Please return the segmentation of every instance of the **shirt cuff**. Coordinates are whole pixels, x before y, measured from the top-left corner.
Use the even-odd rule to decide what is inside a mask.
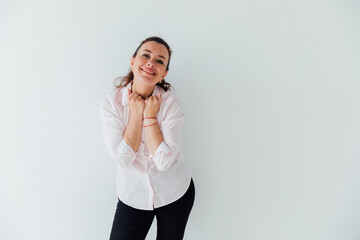
[[[160,152],[170,153],[170,149],[169,148],[164,141],[162,141],[157,148],[154,154],[154,155],[150,153],[149,154],[150,158],[152,158]]]
[[[117,149],[118,154],[119,152],[120,159],[119,159],[122,164],[124,167],[127,166],[132,163],[132,162],[134,158],[135,160],[136,154],[132,148],[128,145],[124,139],[123,139],[119,145]]]

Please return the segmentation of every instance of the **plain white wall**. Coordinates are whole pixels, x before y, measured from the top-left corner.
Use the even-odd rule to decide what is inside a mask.
[[[193,176],[196,186],[196,201],[188,223],[185,239],[198,240],[238,239],[255,240],[351,240],[360,239],[360,85],[360,3],[356,1],[270,1],[266,0],[250,1],[126,1],[36,0],[30,1],[0,0],[0,100],[1,104],[0,145],[0,239],[50,239],[55,240],[108,239],[117,201],[115,185],[115,163],[106,150],[98,118],[100,101],[112,89],[113,79],[127,72],[131,55],[142,40],[148,36],[157,35],[168,41],[174,52],[167,80],[173,84],[182,103],[186,116],[183,151],[193,170]],[[152,227],[147,239],[155,239],[156,228]]]

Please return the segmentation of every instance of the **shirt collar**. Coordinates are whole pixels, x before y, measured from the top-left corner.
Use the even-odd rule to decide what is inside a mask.
[[[129,97],[128,89],[131,90],[133,82],[132,80],[128,85],[120,89],[122,92],[122,106],[124,106],[128,105],[128,95]],[[161,93],[161,87],[160,87],[157,85],[156,84],[153,92],[151,95],[152,96],[157,96],[160,91]]]

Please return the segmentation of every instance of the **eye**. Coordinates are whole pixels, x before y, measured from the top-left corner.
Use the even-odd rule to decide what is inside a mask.
[[[163,64],[163,61],[161,60],[157,60],[158,63]]]
[[[142,57],[143,55],[146,59],[147,58],[150,56],[148,54],[142,54]]]

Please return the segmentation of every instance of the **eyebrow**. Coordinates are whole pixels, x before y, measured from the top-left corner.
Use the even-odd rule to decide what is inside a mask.
[[[146,52],[153,53],[149,50],[145,49],[142,51],[148,51]],[[160,55],[157,55],[160,57],[164,59],[165,60],[166,60],[164,56]]]

